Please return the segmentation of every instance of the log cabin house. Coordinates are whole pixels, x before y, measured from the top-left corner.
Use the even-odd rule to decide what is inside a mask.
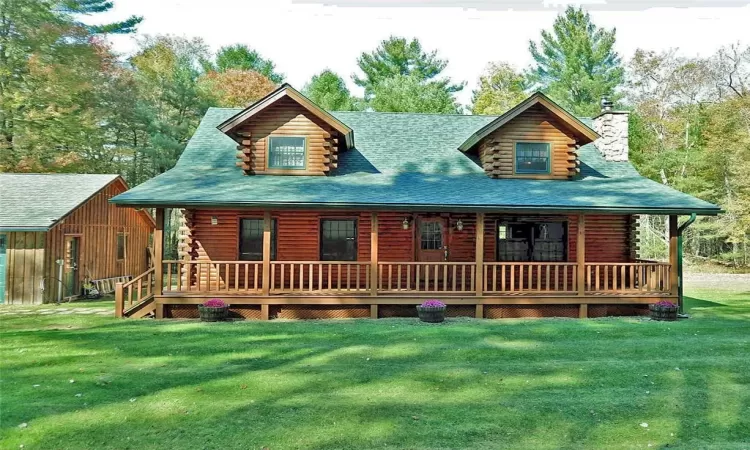
[[[118,175],[60,174],[0,174],[0,303],[15,304],[32,304],[47,303],[77,296],[81,293],[85,281],[104,280],[135,276],[147,270],[147,250],[151,234],[155,226],[153,219],[147,212],[126,208],[118,208],[109,203],[109,199],[127,190],[126,182]],[[109,283],[113,289],[115,282]]]
[[[538,92],[501,116],[324,111],[286,83],[246,109],[210,108],[174,168],[112,199],[115,205],[156,209],[155,266],[131,282],[117,288],[117,316],[141,317],[153,312],[157,318],[197,318],[197,305],[216,296],[231,304],[233,315],[257,319],[282,318],[377,317],[416,315],[414,306],[427,298],[438,298],[449,305],[449,314],[486,318],[545,316],[589,317],[637,313],[650,303],[678,299],[678,215],[717,215],[720,208],[640,176],[628,161],[628,115],[605,104],[602,113],[593,119],[577,118]],[[669,261],[638,260],[637,216],[641,214],[669,215]],[[161,260],[164,208],[180,208],[183,213],[178,260]]]

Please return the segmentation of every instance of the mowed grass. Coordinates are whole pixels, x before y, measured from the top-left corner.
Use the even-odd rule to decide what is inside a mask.
[[[440,325],[422,324],[412,319],[329,321],[203,323],[187,321],[120,320],[98,316],[3,315],[0,334],[1,358],[0,448],[50,449],[261,448],[519,448],[750,448],[750,292],[743,286],[725,286],[727,290],[688,290],[691,319],[669,324],[633,318],[614,318],[579,321],[558,319],[483,321],[457,318]]]

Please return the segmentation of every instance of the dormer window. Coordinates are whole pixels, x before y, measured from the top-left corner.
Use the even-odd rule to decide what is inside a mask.
[[[268,167],[274,169],[294,169],[305,170],[307,161],[306,137],[278,136],[270,136],[268,139]]]
[[[516,142],[515,147],[515,173],[520,174],[550,174],[550,144],[538,142]]]

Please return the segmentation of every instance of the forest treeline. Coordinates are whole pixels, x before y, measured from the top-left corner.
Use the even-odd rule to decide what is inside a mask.
[[[619,108],[631,110],[631,160],[644,176],[720,205],[726,212],[716,218],[702,218],[687,231],[686,255],[736,266],[749,266],[750,202],[750,47],[731,42],[711,56],[687,57],[689,49],[654,52],[640,49],[624,58],[615,51],[616,30],[597,27],[585,9],[570,7],[558,16],[550,30],[540,30],[539,39],[528,43],[533,64],[520,70],[503,61],[492,61],[480,75],[469,105],[460,105],[455,95],[466,88],[466,81],[449,79],[443,72],[449,62],[436,50],[424,49],[419,40],[394,36],[362,51],[351,79],[364,95],[352,95],[342,76],[327,69],[312,77],[302,90],[325,109],[490,114],[500,114],[538,89],[580,116],[596,115],[603,95],[615,101]],[[211,106],[244,107],[266,94],[285,79],[274,66],[272,55],[262,55],[243,43],[212,50],[200,39],[165,35],[141,36],[135,34],[142,17],[129,17],[120,22],[91,26],[81,21],[113,8],[108,0],[0,0],[0,171],[120,173],[134,186],[173,167],[205,111]],[[664,225],[662,217],[642,217],[641,245],[644,258],[664,250]],[[113,33],[134,34],[138,48],[130,55],[117,55],[106,38]]]

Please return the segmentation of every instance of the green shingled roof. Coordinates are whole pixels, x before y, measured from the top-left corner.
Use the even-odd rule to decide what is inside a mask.
[[[149,206],[216,206],[336,208],[436,210],[441,211],[499,211],[508,210],[531,211],[597,211],[631,213],[684,213],[717,214],[718,207],[640,176],[629,162],[606,162],[592,143],[578,150],[581,161],[581,178],[574,180],[490,179],[473,158],[457,150],[467,137],[498,116],[485,116],[364,112],[331,112],[354,131],[355,149],[340,153],[338,168],[330,176],[246,176],[235,165],[236,143],[215,127],[241,110],[235,109],[211,108],[206,114],[177,164],[173,169],[115,197],[112,201],[124,205]]]
[[[0,174],[0,231],[46,231],[62,218],[71,212],[93,195],[116,179],[120,175],[106,174],[102,175],[96,174]]]

